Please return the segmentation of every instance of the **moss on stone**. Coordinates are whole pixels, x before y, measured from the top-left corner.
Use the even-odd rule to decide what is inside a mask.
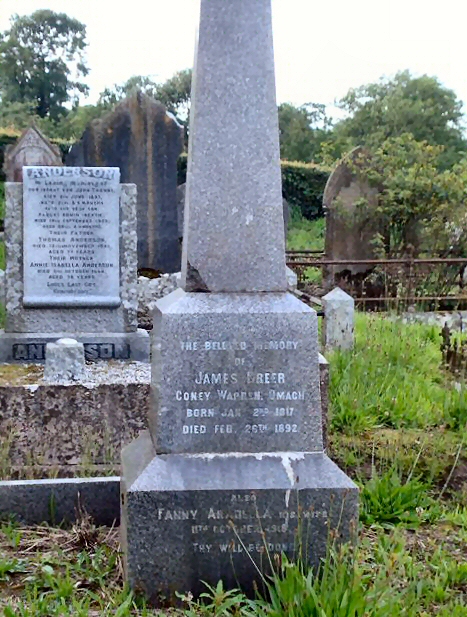
[[[43,372],[43,367],[39,365],[29,364],[10,364],[6,363],[4,364],[0,364],[0,387],[3,386],[37,384],[40,378],[42,378]]]

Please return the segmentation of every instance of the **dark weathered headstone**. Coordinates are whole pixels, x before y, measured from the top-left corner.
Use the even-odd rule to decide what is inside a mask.
[[[16,144],[7,146],[5,151],[4,168],[7,182],[23,182],[22,170],[23,166],[63,166],[60,150],[57,146],[50,143],[37,127],[31,126],[23,132]]]
[[[180,270],[181,249],[178,233],[177,194],[177,160],[183,146],[183,129],[161,103],[140,92],[119,103],[114,110],[101,119],[93,121],[86,129],[79,143],[73,146],[66,159],[67,165],[120,167],[122,183],[135,183],[138,189],[137,208],[138,263],[139,269],[152,269],[161,272],[176,272]]]
[[[353,277],[357,275],[363,275],[372,269],[370,264],[352,264],[352,260],[375,259],[375,251],[372,243],[376,230],[371,219],[367,214],[376,208],[378,200],[378,189],[369,185],[365,178],[359,173],[359,168],[367,161],[369,154],[363,147],[357,147],[341,160],[329,178],[325,188],[323,199],[323,205],[326,215],[325,253],[328,260],[345,260],[349,262],[345,265],[327,266],[324,275],[324,285],[327,290],[333,289],[340,281],[342,277]],[[359,205],[364,200],[368,205],[362,209]]]
[[[200,594],[204,581],[214,585],[222,578],[225,587],[241,587],[250,594],[261,583],[258,569],[266,574],[274,555],[301,556],[316,567],[325,555],[330,532],[343,539],[350,538],[357,521],[357,488],[323,452],[316,312],[287,292],[277,110],[275,92],[270,0],[202,0],[192,100],[181,288],[157,302],[154,322],[152,366],[152,407],[149,414],[149,430],[122,452],[122,537],[126,576],[131,586],[144,591],[153,603],[173,600],[176,591]]]

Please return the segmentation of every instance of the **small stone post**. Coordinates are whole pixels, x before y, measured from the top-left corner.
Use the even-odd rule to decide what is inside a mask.
[[[54,343],[47,343],[46,348],[46,359],[44,373],[44,381],[48,383],[60,384],[64,384],[77,381],[83,378],[85,364],[84,349],[84,345],[73,339],[67,338],[63,338]]]
[[[354,344],[354,314],[355,310],[353,298],[339,287],[336,287],[322,298],[324,311],[323,340],[324,346],[326,350],[337,349],[345,350],[352,349]]]

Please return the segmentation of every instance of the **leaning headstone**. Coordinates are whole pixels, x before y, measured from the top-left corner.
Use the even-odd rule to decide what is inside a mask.
[[[323,453],[318,356],[317,313],[287,292],[279,151],[279,137],[274,75],[270,0],[202,0],[192,102],[181,288],[157,302],[153,330],[152,407],[149,416],[149,430],[122,451],[122,538],[126,577],[130,585],[145,592],[152,603],[174,599],[176,591],[200,594],[204,582],[214,585],[222,578],[225,588],[240,586],[251,595],[276,555],[298,556],[298,550],[307,562],[317,567],[332,537],[349,540],[357,520],[357,486]]]
[[[43,379],[45,383],[54,384],[64,384],[76,382],[83,378],[85,365],[84,345],[73,339],[67,338],[63,338],[54,343],[47,343],[46,348],[46,356]]]
[[[118,104],[115,109],[101,119],[93,121],[86,129],[79,143],[73,146],[66,159],[67,165],[120,167],[122,183],[135,183],[138,189],[137,204],[138,269],[153,269],[159,272],[170,273],[179,271],[181,250],[178,233],[177,194],[177,160],[183,146],[183,129],[161,103],[139,91]]]
[[[348,264],[326,266],[324,273],[324,285],[327,290],[332,289],[341,279],[363,275],[371,270],[372,266],[368,264],[354,264],[351,260],[361,260],[376,259],[376,254],[372,241],[377,230],[368,213],[377,209],[379,189],[369,185],[368,181],[359,173],[359,167],[366,164],[369,154],[363,147],[357,147],[341,160],[329,178],[326,185],[323,198],[323,206],[326,216],[325,254],[327,260],[346,260]],[[365,209],[361,209],[362,199],[367,205]]]
[[[338,349],[345,350],[352,349],[354,344],[354,315],[355,311],[354,300],[351,296],[338,287],[336,287],[322,298],[324,314],[323,327],[323,342],[326,350]]]
[[[119,184],[119,169],[113,168],[24,167],[24,183],[6,183],[6,242],[6,331],[0,335],[0,361],[44,362],[46,344],[65,337],[74,338],[83,343],[87,360],[131,359],[147,361],[149,357],[148,333],[137,328],[136,186]]]
[[[7,182],[23,182],[23,166],[63,166],[60,150],[57,146],[50,143],[37,127],[31,126],[23,132],[16,144],[10,145],[5,149],[4,170]]]

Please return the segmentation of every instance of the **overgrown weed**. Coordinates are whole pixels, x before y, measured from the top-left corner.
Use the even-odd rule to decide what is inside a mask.
[[[332,366],[330,395],[331,417],[331,429],[354,435],[380,427],[401,428],[409,427],[425,429],[436,426],[460,426],[462,417],[467,416],[467,389],[456,388],[442,368],[439,331],[435,327],[416,324],[407,325],[395,320],[386,319],[379,316],[356,314],[355,347],[353,352],[333,352],[328,358]]]

